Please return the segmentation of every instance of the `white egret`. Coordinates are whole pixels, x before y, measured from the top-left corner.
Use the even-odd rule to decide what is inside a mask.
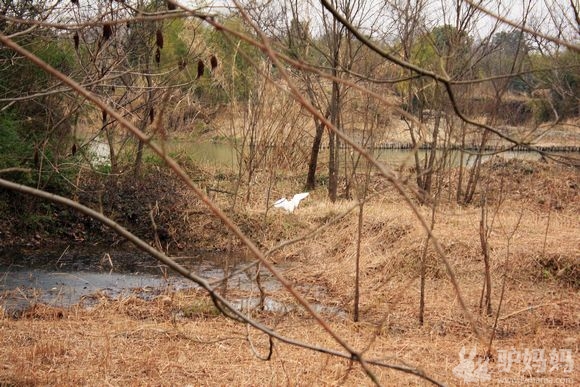
[[[305,193],[301,193],[295,194],[291,200],[287,200],[286,198],[282,198],[276,201],[273,205],[273,206],[277,208],[281,208],[285,209],[288,213],[292,213],[298,206],[301,200],[302,200],[308,196],[309,196],[309,192],[303,192]]]

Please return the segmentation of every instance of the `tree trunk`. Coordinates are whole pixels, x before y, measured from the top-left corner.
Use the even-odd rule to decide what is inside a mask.
[[[153,101],[152,82],[150,73],[149,62],[149,55],[146,61],[145,71],[144,72],[148,91],[146,95],[147,100],[139,129],[144,133],[147,127],[148,119],[152,125],[154,116],[151,109],[153,108]],[[135,160],[133,174],[137,178],[141,175],[141,170],[143,151],[144,145],[143,141],[139,140]]]
[[[437,149],[437,145],[440,125],[441,117],[441,113],[440,109],[437,113],[435,120],[430,152],[428,161],[426,167],[423,172],[424,173],[423,186],[419,188],[421,188],[424,194],[424,198],[428,197],[431,193],[432,184],[433,176],[435,172],[435,165]]]
[[[336,145],[336,135],[334,131],[330,131],[329,134],[329,177],[328,190],[329,198],[331,202],[335,202],[337,198],[337,171],[335,165],[335,161],[336,153],[335,149]]]
[[[334,131],[330,131],[329,138],[329,187],[328,185],[329,198],[331,202],[335,202],[337,198],[338,184],[338,164],[339,166],[338,137]],[[339,114],[340,98],[340,90],[338,82],[333,81],[332,88],[332,92],[330,104],[330,120],[336,129],[340,129],[340,118]],[[337,71],[333,68],[333,75],[336,76]]]
[[[315,136],[312,145],[307,177],[306,188],[308,190],[313,190],[316,185],[316,173],[318,157],[319,153],[325,126],[323,122],[315,119],[316,131]],[[330,112],[328,108],[324,117],[328,119]]]

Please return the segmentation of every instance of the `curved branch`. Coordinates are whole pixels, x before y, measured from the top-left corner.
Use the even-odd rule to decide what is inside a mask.
[[[452,85],[459,84],[446,77],[407,62],[383,50],[367,38],[359,31],[355,28],[326,0],[320,0],[324,7],[338,20],[362,43],[377,54],[390,61],[402,67],[432,79],[442,84],[445,88],[455,113],[460,119],[466,123],[489,131],[499,137],[515,145],[524,147],[545,156],[549,156],[548,152],[537,148],[530,144],[520,142],[503,133],[496,128],[489,125],[480,123],[469,118],[459,109],[456,98],[452,89]]]
[[[366,360],[343,340],[341,336],[330,327],[322,317],[279,271],[269,262],[261,251],[227,215],[211,201],[208,197],[192,180],[174,159],[167,155],[164,149],[155,143],[139,129],[106,103],[99,97],[84,88],[71,78],[57,70],[35,55],[22,47],[6,36],[0,33],[0,43],[26,57],[32,63],[61,81],[80,95],[84,97],[106,112],[122,126],[129,131],[156,153],[196,195],[250,251],[260,261],[307,312],[331,337],[349,353],[349,356],[338,352],[339,356],[356,359],[364,367]],[[383,172],[391,176],[397,186],[402,189],[396,178],[381,166]],[[466,314],[472,319],[464,304],[462,298],[459,293],[458,296]],[[422,377],[423,373],[413,369],[409,372]],[[221,301],[220,296],[210,292],[214,299]],[[354,145],[356,150],[365,153],[363,149]],[[401,371],[408,372],[407,367],[402,367]],[[413,206],[416,214],[420,216],[417,208]],[[179,266],[174,261],[170,267]],[[323,118],[323,122],[330,124],[327,120]],[[380,165],[375,159],[373,164]],[[404,193],[410,204],[410,198]],[[474,328],[478,336],[480,336],[478,330]],[[372,160],[371,155],[365,155]],[[425,379],[432,381],[431,377]],[[349,143],[354,143],[349,138]],[[442,253],[440,246],[438,250]]]
[[[268,43],[268,40],[256,25],[251,25],[262,40],[263,51],[267,54],[279,70],[281,75],[286,82],[294,98],[312,115],[320,120],[324,125],[335,133],[339,138],[350,146],[383,174],[387,181],[391,183],[407,204],[420,223],[421,226],[430,238],[436,252],[441,259],[446,269],[447,274],[452,284],[458,299],[461,309],[469,321],[471,327],[477,338],[483,343],[483,337],[477,324],[475,319],[467,307],[453,269],[442,248],[438,240],[415,204],[396,175],[379,162],[362,147],[343,132],[339,130],[322,114],[318,111],[306,100],[301,92],[291,80],[283,65],[281,66],[277,55]],[[275,85],[280,88],[280,82],[275,83]]]
[[[213,290],[208,281],[185,268],[132,233],[116,222],[101,213],[70,199],[41,190],[9,181],[0,178],[0,187],[38,197],[65,206],[82,213],[100,222],[131,242],[138,248],[163,263],[182,276],[194,282],[208,292],[217,308],[227,317],[242,321],[270,336],[270,345],[273,346],[272,337],[287,344],[347,359],[352,359],[352,354],[312,345],[280,335],[268,327],[248,317],[237,309],[227,300]],[[438,386],[444,386],[418,369],[410,367],[388,364],[378,360],[365,360],[367,363],[382,367],[389,368],[418,376]]]
[[[488,10],[482,6],[473,2],[472,0],[465,0],[469,5],[490,16],[521,31],[537,36],[552,42],[566,47],[573,51],[580,52],[580,46],[561,39],[549,36],[533,30],[527,27],[511,21],[508,19],[494,13]],[[574,8],[573,1],[570,2]],[[576,13],[576,19],[578,16]]]
[[[39,26],[61,30],[66,30],[75,31],[84,28],[104,25],[102,21],[93,21],[89,22],[72,24],[68,23],[55,23],[36,20],[24,19],[7,16],[2,16],[2,19],[14,23],[31,26],[29,29],[9,35],[12,38],[31,32],[30,29],[39,27]],[[120,18],[112,20],[107,20],[107,24],[112,25],[123,25],[129,22],[141,21],[145,22],[150,21],[158,21],[168,19],[174,19],[179,17],[184,18],[190,16],[185,13],[166,13],[141,13],[137,16],[125,18]],[[206,17],[205,13],[204,15],[195,15],[201,18]]]

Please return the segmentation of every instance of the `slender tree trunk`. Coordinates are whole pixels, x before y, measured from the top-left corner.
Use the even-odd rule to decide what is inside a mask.
[[[141,173],[142,160],[144,145],[143,141],[140,140],[138,143],[136,155],[134,164],[134,168],[133,173],[136,178],[140,177]],[[149,118],[145,115],[142,119],[139,129],[143,132],[145,132]],[[151,104],[147,102],[147,110],[151,109]]]
[[[329,131],[329,178],[328,189],[329,199],[333,202],[335,202],[337,197],[337,189],[336,176],[335,161],[336,151],[335,153],[336,139],[336,135],[333,131]]]
[[[482,155],[484,151],[485,147],[487,143],[487,139],[490,133],[486,130],[482,135],[482,139],[479,146],[479,150],[476,156],[474,164],[470,172],[468,181],[466,187],[464,199],[464,204],[469,204],[473,199],[479,179],[479,175],[481,170],[482,159]]]
[[[464,168],[465,147],[466,129],[466,125],[464,122],[461,127],[461,146],[459,152],[460,152],[459,163],[459,169],[457,185],[456,198],[456,202],[459,203],[461,202],[464,171],[465,167]]]
[[[114,148],[114,132],[110,126],[108,126],[105,131],[107,140],[109,147],[110,156],[111,168],[111,175],[116,175],[118,172],[118,168],[117,155]]]
[[[315,119],[316,131],[315,136],[312,145],[307,178],[306,187],[307,190],[313,190],[316,185],[316,173],[318,158],[325,126],[321,121]],[[328,108],[325,114],[325,118],[329,119],[330,111]]]
[[[148,120],[153,122],[154,116],[152,102],[153,95],[152,88],[152,84],[149,65],[149,57],[146,61],[145,74],[145,78],[147,85],[148,92],[147,93],[147,100],[145,106],[145,111],[143,115],[139,129],[143,132],[145,132],[147,125]],[[141,172],[142,160],[144,145],[143,141],[139,140],[135,160],[133,173],[136,178],[140,176]]]
[[[488,316],[492,316],[491,293],[491,283],[490,260],[488,238],[487,209],[487,201],[485,196],[483,197],[481,207],[480,230],[480,240],[484,263],[484,285],[482,290],[482,297],[483,305],[480,301],[480,308],[485,307],[486,313]],[[484,292],[486,297],[483,297]]]
[[[420,187],[423,191],[426,197],[431,194],[432,182],[435,171],[435,165],[437,150],[437,145],[440,125],[441,117],[441,111],[438,111],[437,115],[435,119],[434,127],[433,131],[431,147],[428,161],[425,169],[423,172],[424,174],[423,185],[424,186]]]
[[[355,266],[355,282],[354,305],[354,315],[353,319],[355,323],[359,321],[359,313],[360,291],[360,265],[361,245],[362,233],[363,221],[363,217],[364,197],[359,202],[358,228],[357,243],[357,248]]]
[[[336,133],[334,131],[330,131],[329,136],[329,187],[328,185],[329,199],[333,202],[335,202],[337,198],[338,184],[338,167],[339,163],[338,161],[339,157],[338,140]],[[330,121],[336,128],[340,129],[340,114],[339,110],[340,102],[340,90],[338,82],[333,81],[330,108]],[[337,70],[333,68],[333,75],[336,76]]]
[[[422,325],[424,324],[425,310],[425,300],[426,294],[425,290],[426,286],[427,256],[429,244],[431,239],[431,234],[428,234],[426,238],[424,248],[422,252],[420,263],[420,292],[419,315],[419,324]],[[431,215],[431,223],[430,228],[431,232],[433,232],[435,224],[436,206],[437,205],[433,204]]]
[[[257,149],[256,142],[256,121],[252,119],[250,122],[251,127],[250,134],[249,155],[248,153],[247,168],[248,173],[247,182],[247,186],[246,199],[245,197],[246,204],[249,203],[251,196],[252,180],[254,175],[255,167],[256,169],[255,162]]]

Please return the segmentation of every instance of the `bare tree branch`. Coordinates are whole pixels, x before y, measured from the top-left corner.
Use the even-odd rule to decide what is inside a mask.
[[[557,44],[568,48],[573,51],[580,52],[580,46],[572,43],[568,41],[553,37],[543,34],[538,31],[533,30],[523,25],[513,22],[508,19],[494,13],[488,10],[482,6],[473,2],[472,0],[466,0],[466,2],[475,8],[488,15],[496,19],[517,29],[525,32],[542,38]],[[576,12],[576,20],[579,21],[578,17],[577,10],[574,8]],[[572,5],[574,0],[571,0]],[[580,21],[579,26],[580,28]]]
[[[210,200],[199,187],[197,187],[191,179],[175,160],[168,156],[164,149],[155,143],[134,125],[113,109],[99,97],[84,88],[72,79],[54,68],[4,35],[0,33],[0,43],[22,55],[43,70],[55,77],[107,113],[121,125],[150,147],[177,175],[224,224],[251,252],[272,274],[297,301],[333,339],[347,350],[350,355],[348,357],[359,362],[362,366],[368,369],[365,365],[366,361],[361,354],[349,346],[339,334],[334,331],[306,300],[303,296],[296,291],[291,283],[268,261],[260,250],[227,215]],[[222,301],[220,296],[209,293],[218,306]],[[178,273],[182,274],[174,262],[170,267],[175,268]],[[364,152],[361,148],[357,147],[359,151]],[[378,383],[377,379],[373,380]]]
[[[317,117],[328,128],[337,134],[339,138],[353,148],[356,152],[360,154],[382,173],[386,178],[400,194],[421,224],[421,226],[430,237],[435,250],[442,260],[445,266],[448,275],[458,298],[461,309],[469,321],[473,331],[480,341],[483,343],[483,336],[472,314],[467,307],[454,271],[446,257],[444,252],[438,240],[432,232],[428,224],[398,178],[391,170],[387,170],[385,166],[374,158],[363,148],[337,128],[305,99],[302,93],[290,79],[284,67],[280,65],[277,55],[270,46],[267,39],[255,25],[253,25],[254,30],[261,36],[263,48],[273,62],[279,68],[280,72],[289,86],[293,95],[312,115]]]
[[[214,290],[210,283],[203,278],[185,268],[129,231],[119,224],[101,213],[94,210],[70,199],[41,190],[16,183],[0,178],[0,187],[30,195],[68,207],[84,214],[98,221],[132,243],[138,248],[156,259],[184,277],[194,282],[208,292],[216,307],[228,317],[245,323],[266,334],[270,337],[270,352],[273,346],[272,337],[287,344],[300,347],[322,353],[347,359],[361,360],[350,353],[346,353],[322,347],[312,345],[283,336],[266,326],[250,318],[241,312],[227,300]],[[385,363],[379,360],[365,359],[368,364],[389,368],[418,376],[438,386],[444,386],[420,370],[410,367]]]

